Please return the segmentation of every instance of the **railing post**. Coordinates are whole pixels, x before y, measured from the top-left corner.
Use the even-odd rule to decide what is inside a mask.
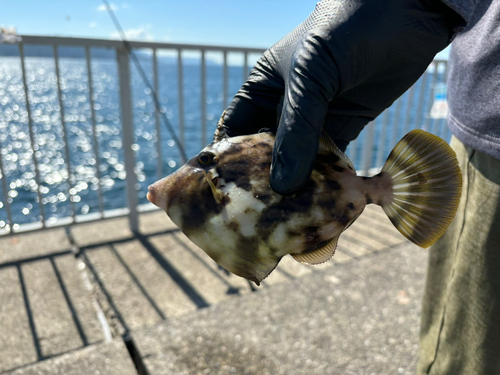
[[[137,180],[135,172],[135,159],[133,147],[134,139],[131,93],[130,82],[130,75],[129,56],[126,48],[116,48],[118,67],[121,114],[123,137],[123,144],[125,161],[126,181],[127,200],[129,211],[129,224],[130,228],[133,233],[138,233],[139,229],[137,208],[138,202],[137,190],[136,189]]]

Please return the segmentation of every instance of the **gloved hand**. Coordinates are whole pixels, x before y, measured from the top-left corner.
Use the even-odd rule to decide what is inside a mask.
[[[322,0],[303,23],[264,53],[227,109],[224,121],[226,133],[231,136],[255,133],[265,127],[277,132],[271,170],[271,186],[277,193],[290,194],[301,188],[308,181],[318,149],[319,137],[323,128],[343,151],[359,134],[364,126],[388,107],[415,82],[428,66],[437,52],[445,48],[451,41],[455,28],[463,23],[463,19],[439,0]]]

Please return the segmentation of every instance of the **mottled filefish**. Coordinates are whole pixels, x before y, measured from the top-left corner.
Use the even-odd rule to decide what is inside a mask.
[[[373,177],[358,177],[352,163],[324,132],[321,138],[319,150],[310,179],[301,192],[285,197],[270,188],[270,172],[274,135],[269,132],[233,137],[226,137],[220,121],[214,141],[174,173],[149,186],[148,199],[163,210],[191,241],[207,253],[214,261],[227,270],[258,284],[272,272],[283,256],[290,255],[299,262],[314,265],[328,261],[334,254],[340,234],[357,219],[368,203],[380,205],[398,230],[411,241],[424,248],[434,243],[444,232],[454,217],[460,199],[462,180],[455,153],[441,138],[421,130],[412,130],[393,149],[380,173]]]

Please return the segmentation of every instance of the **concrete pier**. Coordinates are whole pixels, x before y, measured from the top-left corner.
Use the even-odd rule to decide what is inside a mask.
[[[132,235],[125,218],[73,226],[67,231],[63,228],[0,238],[0,374],[325,374],[412,374],[416,368],[420,304],[425,278],[428,252],[411,244],[400,235],[379,207],[369,206],[357,221],[341,236],[336,254],[331,261],[319,266],[304,266],[287,256],[255,292],[246,280],[223,272],[204,252],[197,248],[159,211],[140,216],[140,235]]]

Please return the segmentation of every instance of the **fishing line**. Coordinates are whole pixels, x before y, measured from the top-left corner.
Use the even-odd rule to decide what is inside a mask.
[[[156,110],[160,113],[163,120],[165,124],[177,146],[179,150],[183,163],[187,163],[187,157],[184,148],[176,134],[170,122],[166,116],[161,110],[161,104],[158,98],[158,96],[155,90],[149,81],[139,61],[130,44],[126,39],[125,34],[121,26],[109,4],[107,0],[102,0],[106,8],[109,15],[113,22],[128,53],[131,57],[134,64],[140,75],[143,82],[151,92],[155,106]]]

